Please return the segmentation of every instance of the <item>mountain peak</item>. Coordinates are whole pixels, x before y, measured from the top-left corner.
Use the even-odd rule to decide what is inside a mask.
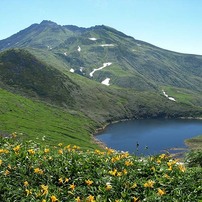
[[[39,24],[41,25],[54,26],[58,26],[58,24],[49,20],[44,20]]]

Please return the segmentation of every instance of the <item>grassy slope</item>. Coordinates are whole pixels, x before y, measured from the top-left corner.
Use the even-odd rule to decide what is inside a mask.
[[[202,150],[202,135],[189,139],[185,140],[185,142],[191,149],[198,150]]]
[[[202,106],[202,94],[197,92],[192,91],[187,89],[181,88],[176,88],[168,86],[165,86],[161,88],[164,89],[169,96],[173,97],[177,100],[182,103],[188,104],[189,105]]]
[[[4,90],[0,89],[0,127],[1,131],[5,131],[11,133],[15,131],[24,133],[28,139],[38,139],[38,141],[42,141],[42,137],[45,136],[45,143],[52,144],[62,142],[66,144],[76,144],[80,146],[90,148],[90,147],[94,148],[99,147],[93,143],[90,135],[89,134],[93,132],[95,128],[95,123],[82,115],[74,112],[71,113],[63,109],[58,108],[42,103],[30,100],[25,98],[8,92]]]

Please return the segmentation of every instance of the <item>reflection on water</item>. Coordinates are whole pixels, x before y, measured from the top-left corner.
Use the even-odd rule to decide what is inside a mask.
[[[105,143],[107,146],[117,150],[124,151],[129,151],[130,153],[143,154],[145,155],[150,154],[155,154],[164,152],[166,150],[173,153],[177,152],[177,148],[186,148],[185,143],[184,145],[184,140],[198,135],[202,135],[202,120],[179,120],[157,119],[147,120],[132,120],[113,124],[109,126],[101,133],[96,136],[97,139]]]

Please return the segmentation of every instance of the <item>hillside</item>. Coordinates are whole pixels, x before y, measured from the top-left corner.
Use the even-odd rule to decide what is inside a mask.
[[[27,51],[18,49],[16,50],[13,49],[0,53],[0,75],[2,88],[15,92],[56,105],[69,109],[72,109],[82,111],[87,115],[95,120],[103,122],[103,121],[118,120],[124,118],[130,118],[134,117],[138,118],[151,117],[178,117],[183,115],[183,113],[188,114],[192,111],[192,107],[187,105],[183,105],[177,102],[170,101],[160,93],[143,91],[136,91],[132,89],[119,88],[115,86],[110,88],[106,86],[76,74],[73,74],[69,72],[63,73],[51,66],[48,66],[42,62],[41,62],[34,56]],[[193,107],[193,112],[195,111]]]
[[[89,28],[81,28],[74,26],[61,26],[49,21],[43,21],[42,23],[33,25],[6,39],[0,41],[0,77],[1,99],[0,111],[4,112],[6,107],[6,113],[1,115],[1,124],[0,131],[9,132],[17,130],[24,131],[20,128],[27,128],[26,133],[32,134],[31,129],[26,121],[20,121],[20,126],[14,123],[13,117],[18,117],[18,111],[25,101],[22,99],[27,99],[27,102],[36,102],[54,109],[59,109],[63,115],[57,117],[58,122],[64,123],[65,117],[72,113],[80,114],[87,126],[90,122],[90,129],[81,125],[82,133],[87,134],[95,132],[96,128],[101,127],[107,123],[123,119],[140,118],[168,118],[191,117],[198,117],[202,116],[202,97],[201,93],[202,85],[202,56],[180,54],[164,50],[147,43],[139,41],[112,28],[103,25]],[[77,117],[70,119],[69,126],[74,125],[71,132],[67,130],[65,134],[73,133],[74,135],[78,132],[74,121],[81,119]],[[46,119],[45,114],[47,113],[51,121],[55,119],[56,114],[45,112],[42,114],[38,114],[39,120]],[[42,111],[38,104],[32,107],[37,111]],[[52,124],[57,127],[52,121],[44,123],[47,127]],[[37,123],[33,125],[33,130],[39,131]],[[44,130],[46,134],[51,133],[48,128]],[[12,96],[7,97],[7,93],[12,93]],[[20,118],[24,112],[20,112]],[[24,120],[30,120],[25,116]],[[18,104],[14,106],[15,100]],[[43,128],[39,134],[42,135]],[[79,136],[83,134],[78,133]]]
[[[89,119],[81,113],[73,111],[66,110],[43,103],[36,101],[31,100],[15,94],[8,92],[4,90],[0,89],[0,135],[10,134],[16,131],[23,134],[24,139],[31,139],[41,143],[45,145],[53,145],[62,142],[65,144],[75,144],[84,148],[97,148],[98,146],[94,143],[90,134],[92,134],[98,126],[95,122]]]

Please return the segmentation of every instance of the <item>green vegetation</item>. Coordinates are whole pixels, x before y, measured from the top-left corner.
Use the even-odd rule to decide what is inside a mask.
[[[0,177],[0,199],[2,202],[17,201],[26,202],[30,201],[39,202],[58,202],[62,201],[91,202],[103,202],[107,201],[120,202],[131,202],[146,201],[150,202],[177,201],[189,201],[196,202],[202,199],[201,184],[201,177],[202,171],[201,167],[190,168],[165,154],[145,158],[139,157],[125,153],[118,153],[109,148],[105,152],[97,150],[83,151],[77,146],[71,145],[67,145],[60,143],[50,147],[46,145],[41,145],[32,141],[21,141],[16,133],[13,133],[11,138],[0,138],[0,166],[1,170]]]
[[[167,86],[163,87],[163,88],[169,96],[174,97],[178,102],[187,104],[189,105],[202,106],[202,94],[200,93],[195,92],[187,89],[181,88],[177,88]]]
[[[191,149],[196,150],[202,150],[202,135],[189,139],[185,140],[185,142]]]
[[[189,167],[202,167],[202,152],[201,148],[197,150],[195,147],[194,150],[189,151],[186,155],[186,158],[185,159]]]
[[[37,140],[38,142],[42,142],[46,144],[52,144],[62,142],[66,144],[76,144],[82,147],[87,148],[96,148],[98,147],[92,140],[90,133],[93,133],[96,127],[99,127],[93,121],[89,119],[85,116],[80,113],[73,111],[68,111],[64,109],[56,107],[39,102],[28,99],[8,92],[4,90],[0,89],[0,131],[7,133],[14,131],[25,134],[24,138],[29,139]]]

